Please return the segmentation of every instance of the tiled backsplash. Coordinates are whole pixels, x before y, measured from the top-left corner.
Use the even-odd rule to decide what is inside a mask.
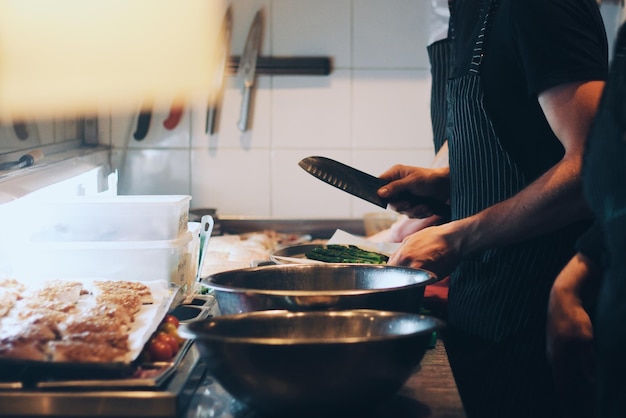
[[[285,218],[355,218],[380,209],[316,180],[298,167],[298,160],[309,155],[320,155],[334,158],[376,175],[395,163],[429,165],[433,155],[429,110],[430,70],[426,51],[433,0],[233,0],[233,28],[232,55],[240,55],[254,14],[260,7],[265,7],[266,17],[262,56],[326,56],[332,59],[332,73],[328,76],[259,76],[255,95],[251,130],[243,134],[236,128],[241,104],[241,81],[231,76],[226,89],[217,134],[209,136],[204,132],[206,107],[203,103],[188,104],[180,124],[171,132],[162,127],[168,111],[154,113],[147,137],[139,142],[132,138],[137,116],[103,118],[100,123],[104,143],[109,141],[113,148],[112,161],[120,170],[120,194],[192,194],[191,208],[216,207],[219,215]]]
[[[311,154],[335,158],[374,174],[379,174],[394,163],[429,164],[433,153],[429,116],[430,71],[426,51],[430,8],[428,0],[232,0],[234,24],[231,54],[241,55],[249,26],[256,11],[264,6],[266,19],[262,56],[324,56],[332,59],[332,70],[329,76],[258,76],[255,94],[251,130],[242,134],[236,126],[239,117],[242,83],[235,76],[229,77],[216,134],[211,137],[204,132],[206,107],[203,103],[188,105],[177,129],[169,131],[162,127],[169,111],[154,113],[146,139],[139,142],[132,138],[137,116],[103,118],[100,122],[103,140],[113,146],[112,161],[120,170],[120,194],[192,194],[191,208],[215,207],[220,215],[287,218],[351,218],[380,209],[314,179],[298,166],[298,160]]]

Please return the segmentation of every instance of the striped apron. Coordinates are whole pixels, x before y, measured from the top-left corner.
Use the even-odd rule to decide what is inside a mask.
[[[437,153],[446,140],[446,85],[450,76],[452,53],[452,44],[450,39],[442,39],[431,44],[426,48],[431,66],[431,78],[432,82],[430,106],[433,140],[435,153]]]
[[[553,387],[545,350],[545,329],[547,305],[550,288],[558,273],[574,252],[574,241],[581,231],[580,227],[572,227],[509,246],[490,249],[466,258],[451,275],[448,305],[448,330],[444,337],[454,375],[469,418],[506,417],[555,417]],[[497,10],[498,0],[485,0],[486,6],[482,13],[482,26],[475,43],[473,58],[465,75],[449,80],[447,87],[447,118],[446,135],[449,143],[452,219],[463,219],[514,195],[530,183],[530,178],[502,146],[485,108],[480,72],[490,24]]]

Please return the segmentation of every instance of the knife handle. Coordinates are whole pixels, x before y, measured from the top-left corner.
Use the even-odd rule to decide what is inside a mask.
[[[24,140],[28,139],[29,134],[25,123],[20,121],[14,121],[13,123],[13,127],[16,135],[20,140]]]
[[[134,139],[139,141],[143,140],[146,136],[150,125],[152,114],[150,110],[141,111],[138,118],[136,131],[134,133]]]
[[[164,128],[169,130],[173,130],[178,124],[181,120],[184,108],[182,105],[172,105],[169,115],[163,123]]]
[[[249,120],[249,114],[251,97],[252,87],[250,86],[244,86],[242,101],[240,114],[240,118],[237,126],[242,133],[248,130]]]

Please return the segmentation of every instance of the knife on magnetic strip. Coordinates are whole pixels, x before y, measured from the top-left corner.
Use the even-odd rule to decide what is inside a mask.
[[[374,176],[326,157],[314,156],[303,158],[298,165],[310,174],[326,183],[331,185],[352,195],[358,197],[383,208],[387,207],[389,201],[382,198],[377,194],[377,190],[381,187],[389,183],[389,181]],[[420,197],[408,193],[397,197],[397,200],[406,200],[411,201],[415,204],[422,204],[426,205],[437,215],[449,221],[451,214],[451,210],[449,205],[436,199],[428,197]]]
[[[257,59],[262,46],[262,37],[264,22],[264,9],[260,8],[257,12],[250,27],[242,56],[240,61],[237,75],[243,82],[242,103],[240,113],[240,118],[237,125],[240,131],[245,133],[249,128],[249,121],[252,97],[252,91],[255,84]]]

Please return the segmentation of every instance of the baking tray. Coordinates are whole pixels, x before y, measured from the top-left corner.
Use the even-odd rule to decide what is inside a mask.
[[[14,418],[53,417],[66,418],[70,416],[74,417],[139,418],[155,418],[160,417],[167,418],[184,416],[188,404],[206,368],[201,362],[197,346],[192,343],[186,353],[182,352],[180,361],[174,368],[175,372],[163,381],[160,388],[127,387],[80,390],[76,388],[52,388],[48,389],[28,388],[9,390],[0,390],[0,417]]]
[[[11,389],[17,387],[32,387],[44,382],[70,381],[74,380],[103,382],[112,379],[130,378],[138,373],[138,364],[137,360],[146,343],[157,328],[163,318],[175,305],[181,289],[177,285],[154,282],[150,287],[156,299],[154,304],[144,305],[135,319],[134,329],[130,332],[131,338],[131,346],[126,361],[114,362],[58,362],[8,358],[0,358],[0,389]]]
[[[101,389],[148,389],[161,387],[164,382],[172,375],[189,349],[190,345],[194,342],[191,340],[186,340],[183,344],[174,358],[172,362],[164,362],[142,363],[128,366],[133,367],[133,373],[130,377],[115,379],[98,379],[90,378],[76,379],[50,380],[38,382],[33,386],[39,389],[66,389],[70,388],[75,390],[82,389],[86,390]]]

